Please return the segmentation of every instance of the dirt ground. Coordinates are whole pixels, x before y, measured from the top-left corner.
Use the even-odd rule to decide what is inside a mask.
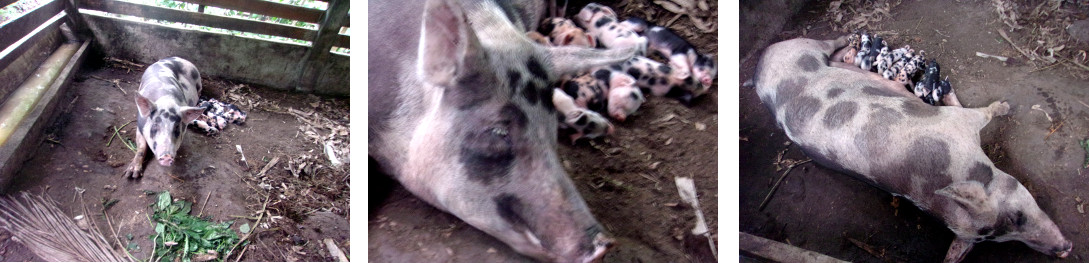
[[[129,140],[134,137],[136,108],[132,96],[138,87],[143,68],[131,70],[91,57],[63,95],[58,110],[64,111],[47,131],[48,142],[42,143],[35,155],[18,174],[8,192],[26,191],[47,194],[60,203],[60,208],[71,216],[81,215],[83,205],[91,211],[101,232],[115,245],[114,237],[102,214],[104,199],[120,200],[106,211],[123,243],[128,244],[127,235],[131,234],[138,248],[130,252],[139,260],[147,260],[152,251],[153,226],[147,215],[156,197],[144,192],[169,190],[174,198],[193,202],[193,213],[211,217],[215,221],[235,220],[232,227],[236,232],[241,224],[248,223],[256,229],[241,259],[245,261],[332,261],[321,241],[331,237],[344,252],[350,250],[347,165],[340,169],[330,168],[322,147],[303,134],[305,123],[287,111],[291,109],[336,116],[335,122],[348,127],[348,101],[245,86],[237,89],[238,85],[227,81],[205,79],[202,95],[236,104],[249,114],[244,125],[231,124],[217,135],[207,136],[190,129],[186,134],[174,166],[163,167],[149,160],[144,178],[135,180],[122,178],[121,174],[135,154],[116,138],[110,139],[114,129],[132,121],[121,130],[121,136]],[[0,261],[41,261],[4,233],[0,233]],[[308,162],[311,168],[297,178],[288,168],[297,169],[304,162]],[[273,158],[281,159],[262,176],[256,176]],[[240,95],[249,101],[242,102],[229,98],[226,93]],[[242,164],[236,145],[242,146],[247,162]],[[124,93],[109,81],[117,78]],[[267,213],[259,213],[267,200]],[[262,220],[260,225],[255,224],[259,216]],[[77,191],[84,191],[81,200]]]
[[[622,123],[616,123],[616,134],[590,143],[584,140],[573,146],[562,138],[558,152],[569,174],[596,217],[618,242],[604,258],[604,262],[714,262],[703,244],[686,235],[695,224],[694,210],[680,200],[674,181],[675,176],[692,177],[695,181],[700,205],[717,244],[718,213],[717,112],[717,83],[710,93],[695,100],[689,108],[672,99],[651,97],[634,116]],[[399,186],[392,185],[387,179],[372,174],[370,186],[371,197],[369,225],[369,261],[374,262],[525,262],[531,260],[519,255],[501,242],[416,198]],[[676,15],[648,1],[634,0],[614,3],[597,1],[614,8],[622,19],[631,16],[643,17],[656,24],[664,24]],[[687,18],[682,18],[668,26],[706,54],[718,55],[716,34],[695,33],[695,28]],[[566,15],[573,15],[588,2],[571,0]],[[711,10],[715,10],[715,3],[711,3]]]
[[[1082,231],[1089,228],[1089,219],[1083,205],[1089,197],[1085,191],[1089,185],[1082,174],[1089,174],[1083,167],[1087,155],[1077,142],[1089,138],[1089,91],[1081,70],[1067,64],[1044,69],[1029,61],[1000,36],[998,29],[1005,30],[1018,46],[1031,50],[1037,46],[1030,36],[1042,21],[1020,20],[1024,29],[1013,31],[1001,20],[991,1],[903,1],[891,9],[891,17],[871,25],[870,29],[892,37],[887,40],[893,46],[909,45],[941,63],[943,75],[948,77],[965,107],[982,107],[996,100],[1007,100],[1013,108],[1010,115],[996,118],[981,131],[982,147],[997,167],[1018,179],[1034,197],[1041,208],[1053,219],[1067,239],[1074,243],[1074,249],[1066,261],[1083,261],[1089,258],[1089,233]],[[934,262],[941,261],[955,235],[940,221],[921,211],[912,204],[866,184],[812,163],[795,168],[784,181],[765,209],[760,211],[758,206],[782,172],[775,169],[776,156],[785,151],[784,159],[803,160],[809,159],[794,145],[786,145],[788,140],[753,90],[738,83],[740,90],[740,230],[845,260],[861,262]],[[741,61],[741,82],[752,77],[759,55],[771,43],[798,37],[829,39],[845,34],[831,29],[831,23],[823,19],[829,3],[825,1],[811,1],[779,31],[762,33],[775,35],[774,40],[755,48],[758,54]],[[966,256],[965,262],[1043,262],[1060,260],[1032,250],[1021,242],[982,242]],[[1010,57],[1017,61],[1005,62],[976,56],[976,52]],[[1064,52],[1077,53],[1088,45],[1071,41]],[[1074,6],[1073,20],[1085,19],[1084,6]],[[1039,6],[1037,2],[1015,1],[1026,11]],[[1053,34],[1065,34],[1062,27]],[[1074,3],[1059,1],[1066,7]]]

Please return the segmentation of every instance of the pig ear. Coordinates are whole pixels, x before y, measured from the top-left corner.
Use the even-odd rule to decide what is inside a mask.
[[[135,97],[135,101],[138,108],[138,111],[140,115],[146,117],[150,115],[152,104],[150,100],[142,96],[141,94],[137,93]]]
[[[445,0],[432,0],[427,2],[423,17],[423,25],[419,49],[418,71],[423,79],[433,84],[445,87],[453,86],[455,77],[467,71],[466,67],[476,64],[475,61],[466,61],[475,58],[477,51],[481,48],[467,21],[463,12],[456,2]]]
[[[611,75],[609,86],[611,88],[629,86],[633,85],[637,81],[633,77],[627,74],[617,73]]]
[[[183,123],[190,123],[197,119],[201,115],[202,115],[205,109],[198,107],[183,107],[181,110]]]
[[[974,214],[981,215],[992,214],[994,210],[987,202],[988,196],[985,188],[981,183],[973,181],[966,181],[954,183],[934,192],[938,194],[950,198],[958,204]]]
[[[599,49],[570,46],[562,46],[548,48],[548,52],[551,66],[551,70],[555,76],[576,73],[591,68],[610,65],[619,63],[629,59],[635,55],[637,48],[617,49],[607,49],[603,50]]]

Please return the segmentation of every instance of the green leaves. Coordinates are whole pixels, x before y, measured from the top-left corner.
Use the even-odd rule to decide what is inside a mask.
[[[237,235],[231,228],[233,221],[219,222],[212,222],[190,215],[192,203],[183,200],[173,201],[168,191],[159,194],[156,203],[152,205],[155,210],[151,218],[155,225],[155,235],[150,237],[156,242],[155,254],[153,260],[160,261],[191,261],[196,254],[211,250],[222,256],[226,256],[228,251],[239,239]],[[250,230],[248,224],[244,224],[245,233]],[[224,258],[215,258],[220,262]]]

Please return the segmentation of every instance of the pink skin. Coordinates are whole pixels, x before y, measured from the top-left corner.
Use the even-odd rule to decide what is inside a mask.
[[[626,120],[626,118],[635,112],[645,101],[645,99],[639,89],[632,86],[611,88],[609,92],[608,109],[610,117],[622,122]],[[636,98],[632,98],[631,94],[637,94]]]

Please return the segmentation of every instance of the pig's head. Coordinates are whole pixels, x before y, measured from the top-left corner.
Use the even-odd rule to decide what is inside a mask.
[[[610,7],[595,3],[590,3],[580,10],[580,11],[575,17],[576,21],[585,28],[598,27],[602,25],[594,25],[601,22],[603,26],[605,23],[616,21],[617,17],[616,13]]]
[[[621,122],[638,109],[645,100],[645,98],[640,90],[635,86],[636,80],[631,76],[623,73],[610,71],[605,69],[599,69],[594,75],[605,75],[609,89],[607,102],[608,112],[609,116]],[[606,74],[597,74],[602,72]]]
[[[562,46],[578,46],[590,48],[596,47],[597,43],[596,39],[577,26],[570,20],[558,17],[545,19],[541,24],[540,30],[544,34],[549,35],[550,39],[555,45]]]
[[[717,68],[713,57],[703,54],[697,55],[692,68],[693,73],[693,77],[697,78],[702,86],[701,86],[693,92],[696,97],[706,93],[710,89],[717,74]]]
[[[160,165],[165,166],[171,166],[178,150],[187,124],[201,116],[203,112],[203,108],[181,105],[174,97],[164,96],[155,101],[151,100],[137,93],[135,99],[138,110],[138,131],[146,141]]]
[[[1013,178],[995,169],[996,173],[995,179],[990,183],[995,185],[987,188],[981,183],[973,181],[959,182],[937,191],[938,194],[951,199],[966,210],[972,220],[967,220],[971,226],[959,227],[955,231],[960,239],[972,242],[993,241],[997,242],[1020,241],[1037,251],[1064,259],[1072,249],[1072,243],[1065,239],[1057,226],[1046,213],[1042,211],[1026,188]],[[962,258],[972,246],[968,245],[962,248],[955,246],[949,251],[949,255]]]
[[[557,111],[552,102],[553,95],[549,83],[563,74],[621,62],[633,56],[634,50],[600,50],[572,47],[547,47],[533,44],[498,12],[478,7],[463,10],[458,2],[450,0],[427,1],[424,11],[417,66],[421,85],[436,92],[428,96],[436,101],[426,109],[417,128],[405,131],[411,133],[401,180],[406,187],[421,198],[502,241],[519,253],[544,261],[559,262],[588,262],[600,258],[612,242],[589,209],[560,163],[557,153]]]

